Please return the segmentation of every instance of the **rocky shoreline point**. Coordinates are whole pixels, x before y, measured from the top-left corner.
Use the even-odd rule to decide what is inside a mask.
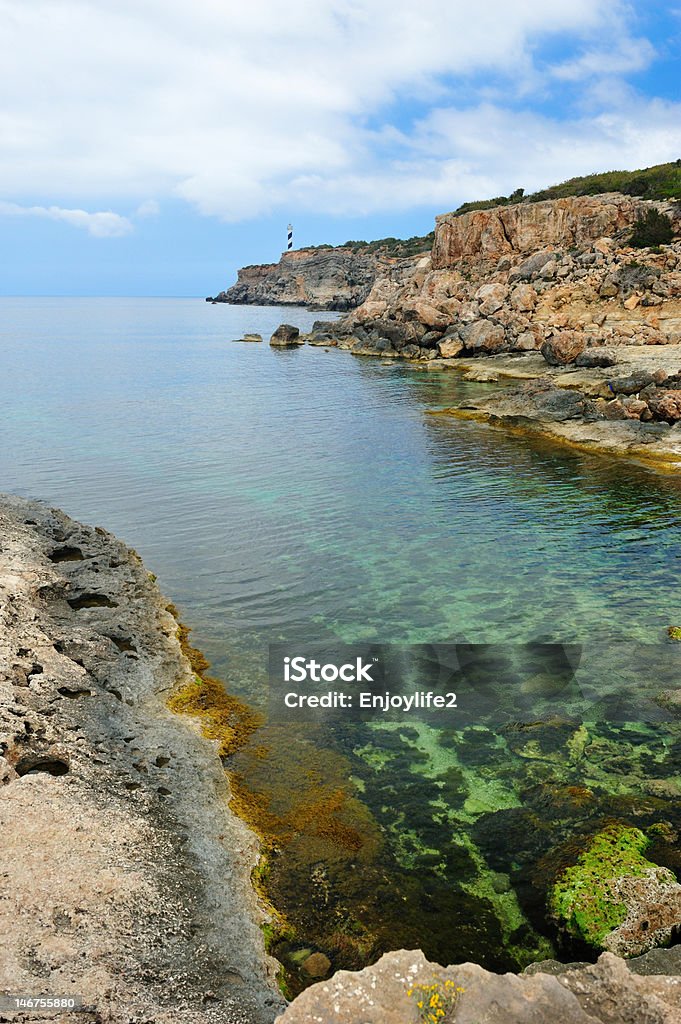
[[[681,461],[681,211],[679,203],[650,201],[612,193],[532,202],[437,217],[432,254],[398,260],[379,273],[364,303],[338,321],[318,321],[304,340],[313,345],[346,349],[357,355],[409,360],[423,370],[457,369],[469,379],[505,384],[496,394],[448,412],[537,431],[590,450],[602,450],[673,465]],[[630,245],[636,225],[660,214],[671,227],[668,243],[639,249]]]
[[[229,788],[215,745],[203,737],[189,718],[171,713],[166,704],[172,690],[194,679],[178,635],[178,623],[138,556],[109,533],[83,525],[37,502],[4,496],[0,498],[0,807],[2,846],[0,881],[0,993],[83,997],[87,1013],[53,1015],[51,1019],[90,1021],[268,1024],[285,1005],[276,985],[277,963],[266,956],[260,924],[263,920],[249,877],[259,854],[257,839],[228,808]],[[45,1013],[0,1013],[0,1020],[45,1020]]]
[[[349,311],[366,300],[379,273],[398,261],[386,255],[339,246],[339,247],[300,249],[284,253],[278,263],[247,266],[239,270],[237,284],[205,300],[211,303],[308,306],[318,310]]]

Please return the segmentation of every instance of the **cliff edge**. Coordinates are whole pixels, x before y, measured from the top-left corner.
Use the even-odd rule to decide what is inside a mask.
[[[347,311],[360,305],[367,297],[378,275],[397,260],[382,254],[347,247],[296,249],[283,254],[279,263],[249,266],[239,270],[237,283],[208,301],[236,304],[310,306],[317,309]]]

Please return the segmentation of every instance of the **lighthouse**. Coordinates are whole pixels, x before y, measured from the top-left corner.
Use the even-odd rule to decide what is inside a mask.
[[[287,251],[291,251],[293,247],[293,226],[289,223],[287,227]]]

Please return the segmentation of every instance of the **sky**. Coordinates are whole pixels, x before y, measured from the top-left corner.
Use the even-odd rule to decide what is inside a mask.
[[[681,1],[633,0],[285,0],[0,0],[0,295],[207,295],[233,284],[239,265],[277,261],[286,244],[286,224],[293,222],[295,247],[389,236],[406,237],[431,231],[435,216],[467,201],[545,187],[580,173],[646,166],[681,157]]]

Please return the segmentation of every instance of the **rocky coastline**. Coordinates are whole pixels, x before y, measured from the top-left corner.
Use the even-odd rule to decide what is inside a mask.
[[[282,255],[278,263],[248,266],[238,270],[238,281],[228,289],[206,299],[207,302],[235,304],[307,306],[319,310],[348,311],[360,305],[368,296],[378,275],[397,261],[384,254],[363,251],[341,246],[292,250]]]
[[[466,408],[447,410],[451,415],[472,416],[515,429],[526,429],[594,451],[603,451],[674,467],[681,461],[681,215],[678,203],[652,202],[616,193],[532,202],[437,217],[432,255],[398,260],[381,271],[363,304],[335,322],[318,321],[300,342],[348,350],[355,355],[408,360],[421,369],[461,371],[468,379],[505,383],[496,395]],[[636,227],[651,217],[663,217],[671,232],[666,244],[636,247],[631,244]]]
[[[103,529],[84,526],[37,502],[4,496],[0,500],[0,693],[0,814],[3,848],[0,911],[0,992],[82,997],[87,1010],[79,1020],[268,1024],[284,1004],[276,983],[277,964],[265,954],[261,925],[265,919],[249,878],[259,854],[257,839],[229,809],[229,788],[216,745],[203,737],[190,717],[173,714],[166,705],[171,694],[197,678],[181,645],[182,631],[155,581],[135,553]],[[26,1010],[1,1018],[25,1021],[46,1017]]]
[[[643,856],[649,840],[636,829],[604,832],[616,894],[629,908],[624,918],[614,902],[610,920],[596,917],[599,945],[634,958],[626,961],[608,951],[594,964],[539,963],[518,974],[497,975],[471,963],[448,967],[428,962],[421,952],[394,951],[360,972],[341,972],[306,989],[287,1007],[276,986],[276,963],[265,954],[261,926],[265,920],[250,880],[259,855],[257,839],[228,808],[229,790],[222,759],[239,741],[238,716],[223,713],[230,698],[219,704],[204,662],[137,554],[104,530],[84,526],[38,502],[5,496],[0,499],[1,722],[0,801],[4,851],[0,909],[0,992],[83,996],[82,1020],[120,1022],[283,1024],[401,1024],[422,1019],[416,999],[425,993],[445,1007],[455,998],[458,1024],[521,1024],[565,1019],[583,1024],[675,1024],[681,1020],[680,948],[650,948],[673,940],[678,930],[681,885]],[[582,904],[584,888],[580,874],[595,870],[587,855],[557,881],[555,911],[568,928],[593,918]],[[0,1015],[1,1020],[69,1020],[69,1014],[23,1012]],[[603,900],[612,902],[607,872],[601,871],[591,887],[605,886]]]

